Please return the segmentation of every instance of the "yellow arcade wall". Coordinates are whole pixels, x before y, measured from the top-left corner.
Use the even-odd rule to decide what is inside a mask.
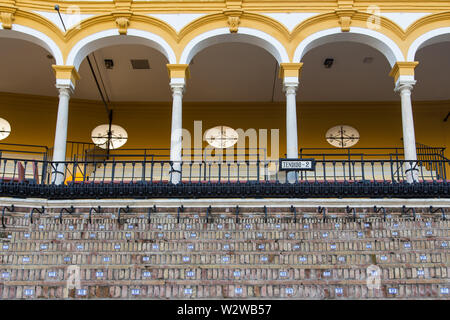
[[[359,131],[361,138],[356,147],[402,147],[401,139],[402,135],[400,101],[392,102],[354,102],[298,103],[299,148],[306,147],[313,148],[333,147],[325,141],[325,132],[333,126],[343,124],[353,126]],[[270,150],[270,129],[280,129],[280,157],[285,155],[285,103],[221,103],[183,103],[183,127],[191,131],[193,137],[195,119],[202,121],[203,131],[214,126],[223,125],[246,130],[250,128],[259,129],[268,129],[268,142]],[[53,146],[58,102],[57,98],[0,93],[0,117],[9,121],[12,128],[10,136],[0,142],[5,143],[31,144]],[[128,131],[129,139],[124,148],[170,148],[171,103],[143,103],[129,102],[113,104],[114,112],[114,123],[124,127]],[[445,155],[450,159],[450,121],[442,122],[450,108],[450,101],[440,102],[413,102],[416,141],[427,145],[447,148]],[[90,136],[92,129],[98,125],[107,123],[106,112],[101,102],[71,99],[70,103],[68,140],[84,142],[91,142]],[[0,149],[6,148],[0,144]]]

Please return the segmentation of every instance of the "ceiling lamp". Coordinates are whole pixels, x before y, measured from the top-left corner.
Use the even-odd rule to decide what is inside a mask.
[[[341,125],[330,128],[327,132],[326,135],[326,140],[332,145],[339,148],[348,148],[354,146],[360,140],[360,136],[358,131],[354,128],[350,126],[344,125]]]
[[[205,136],[205,140],[213,147],[221,149],[230,147],[236,144],[239,138],[238,133],[233,129],[229,127],[223,126],[219,126],[210,129],[206,131]]]
[[[11,131],[11,127],[8,121],[2,118],[0,118],[0,140],[2,140],[6,138],[10,135]]]
[[[103,149],[108,149],[108,139],[109,141],[109,149],[111,150],[119,148],[123,146],[127,141],[128,137],[127,133],[125,129],[117,125],[111,125],[111,136],[109,140],[109,124],[105,124],[97,127],[92,131],[91,136],[93,143],[97,146]]]

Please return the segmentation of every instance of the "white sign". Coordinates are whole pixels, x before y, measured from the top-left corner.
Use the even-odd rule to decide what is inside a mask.
[[[280,165],[279,169],[282,171],[286,171],[305,170],[314,170],[315,164],[315,160],[313,159],[280,159]]]

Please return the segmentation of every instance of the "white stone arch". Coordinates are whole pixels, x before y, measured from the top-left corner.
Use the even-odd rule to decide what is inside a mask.
[[[434,29],[420,36],[413,42],[409,48],[407,56],[407,62],[411,62],[415,61],[415,58],[417,51],[424,47],[437,43],[450,41],[450,27],[444,27],[442,28]]]
[[[279,63],[290,63],[289,57],[285,48],[280,42],[272,36],[266,33],[256,29],[240,27],[237,33],[230,33],[229,28],[220,28],[208,31],[199,35],[190,41],[183,50],[179,64],[189,64],[192,59],[197,53],[206,48],[215,44],[226,42],[238,42],[252,44],[262,48],[269,52]]]
[[[345,41],[355,42],[365,44],[374,48],[381,52],[387,59],[392,67],[399,61],[405,61],[402,51],[394,41],[382,33],[368,29],[356,27],[351,27],[349,32],[342,32],[340,28],[334,28],[320,31],[309,36],[300,43],[296,49],[294,56],[294,62],[300,62],[306,53],[315,48],[324,44]]]
[[[88,54],[99,49],[113,45],[130,44],[139,44],[154,48],[163,54],[171,65],[176,63],[176,56],[171,46],[161,37],[155,34],[146,31],[135,29],[127,29],[127,36],[120,35],[117,29],[109,29],[87,36],[75,44],[71,50],[66,61],[66,65],[73,65],[78,70],[82,62]]]
[[[41,32],[28,27],[16,24],[12,24],[12,29],[3,29],[3,27],[0,27],[0,38],[9,38],[18,39],[33,43],[45,49],[55,58],[56,64],[60,65],[64,65],[64,59],[60,48],[50,37],[45,34]]]

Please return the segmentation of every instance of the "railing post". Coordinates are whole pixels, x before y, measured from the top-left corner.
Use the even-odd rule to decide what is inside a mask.
[[[259,153],[257,156],[257,180],[259,183],[260,179],[260,168]]]

